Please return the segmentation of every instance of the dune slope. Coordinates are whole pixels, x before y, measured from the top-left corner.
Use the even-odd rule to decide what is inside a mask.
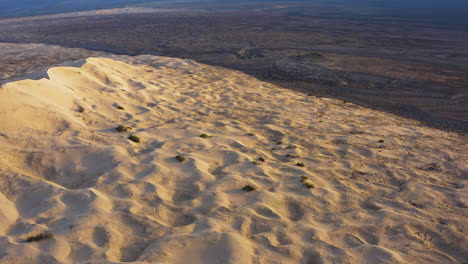
[[[255,79],[242,73],[205,65],[188,60],[149,56],[123,57],[113,58],[90,58],[80,63],[81,67],[60,67],[48,69],[47,78],[6,83],[0,90],[0,263],[392,263],[468,263],[468,222],[467,137],[463,135],[427,128],[417,122],[332,99],[319,98],[281,88]],[[54,236],[37,242],[25,242],[32,236],[49,233]],[[131,135],[138,137],[139,143],[127,139]],[[256,190],[242,190],[249,184]],[[121,131],[114,129],[121,124]]]

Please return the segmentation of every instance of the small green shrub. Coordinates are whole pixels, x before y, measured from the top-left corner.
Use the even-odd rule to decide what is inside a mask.
[[[308,176],[302,175],[301,178],[301,182],[305,183],[304,182],[308,179]]]
[[[251,185],[247,185],[243,187],[242,190],[246,192],[251,192],[256,190],[257,189],[253,186]]]
[[[134,142],[139,143],[141,142],[139,137],[138,137],[134,135],[131,135],[127,138],[130,140]]]
[[[279,145],[283,144],[283,143],[280,139],[279,141],[275,142]]]
[[[79,106],[77,110],[78,112],[83,113],[85,112],[85,108],[84,108],[81,106]]]
[[[178,155],[175,157],[179,162],[183,162],[187,159],[185,157]]]
[[[309,189],[313,189],[315,186],[315,185],[309,182],[303,182],[304,186]]]
[[[125,108],[123,106],[117,105],[117,109],[121,110],[125,110]]]
[[[288,154],[285,156],[288,158],[298,158],[299,156],[300,155]]]
[[[26,239],[26,242],[30,243],[31,242],[39,242],[37,241],[47,240],[53,238],[53,234],[51,233],[43,233],[33,236],[31,236]]]
[[[306,165],[302,162],[298,162],[297,164],[296,162],[296,166],[303,167]]]
[[[253,133],[249,133],[246,135],[251,136],[255,136],[255,134]]]
[[[259,157],[258,160],[262,162],[265,162],[266,161],[265,158],[261,157]]]
[[[127,127],[122,125],[119,125],[119,126],[115,128],[118,132],[126,132],[132,130],[132,129],[131,127]]]
[[[385,140],[381,139],[377,142],[382,143],[384,143],[384,141]]]
[[[199,136],[202,138],[210,138],[214,136],[212,136],[204,133]]]

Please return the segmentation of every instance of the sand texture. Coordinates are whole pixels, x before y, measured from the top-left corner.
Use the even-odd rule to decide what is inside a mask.
[[[465,135],[428,128],[415,121],[368,109],[334,99],[318,98],[259,81],[242,73],[201,64],[188,60],[149,56],[94,58],[74,63],[74,67],[57,67],[47,70],[47,78],[9,82],[0,88],[0,263],[240,263],[468,263],[468,190],[467,139]],[[27,239],[40,234],[54,235],[42,240],[27,243]],[[255,190],[249,192],[242,189],[250,184]],[[136,136],[140,143],[127,139],[131,135]]]

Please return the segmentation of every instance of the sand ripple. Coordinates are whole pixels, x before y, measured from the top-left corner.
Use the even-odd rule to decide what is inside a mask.
[[[467,263],[468,174],[466,136],[428,128],[414,121],[331,99],[313,97],[259,81],[242,73],[204,65],[188,60],[148,56],[139,57],[91,58],[81,63],[81,68],[59,67],[47,70],[48,79],[24,80],[3,85],[0,94],[0,263],[119,263],[123,262],[182,263]],[[25,238],[46,232],[53,233],[53,238],[39,242],[26,243]],[[114,129],[119,125],[131,127],[131,131],[119,133]],[[241,189],[250,184],[257,189],[248,193]],[[131,134],[140,138],[140,144],[126,138]],[[175,159],[177,155],[185,157],[183,163]]]

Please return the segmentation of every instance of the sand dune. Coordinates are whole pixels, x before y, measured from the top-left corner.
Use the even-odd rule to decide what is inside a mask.
[[[0,86],[5,83],[25,79],[34,79],[41,77],[41,71],[44,71],[53,66],[73,66],[69,63],[91,57],[110,57],[111,54],[103,52],[89,50],[77,48],[69,48],[53,45],[28,43],[30,44],[0,43],[0,55],[3,60],[0,60]]]
[[[6,83],[0,90],[0,263],[351,263],[468,263],[468,217],[467,136],[424,127],[418,122],[331,99],[313,97],[259,81],[242,73],[204,65],[188,60],[149,56],[123,57],[90,59],[74,64],[81,67],[58,67],[47,70],[47,78]],[[38,242],[25,241],[38,234],[53,234]],[[129,134],[139,137],[139,143],[128,140]],[[247,192],[242,189],[249,184],[257,190]],[[181,162],[175,156],[181,156],[186,159]],[[123,125],[120,133],[114,128]]]

